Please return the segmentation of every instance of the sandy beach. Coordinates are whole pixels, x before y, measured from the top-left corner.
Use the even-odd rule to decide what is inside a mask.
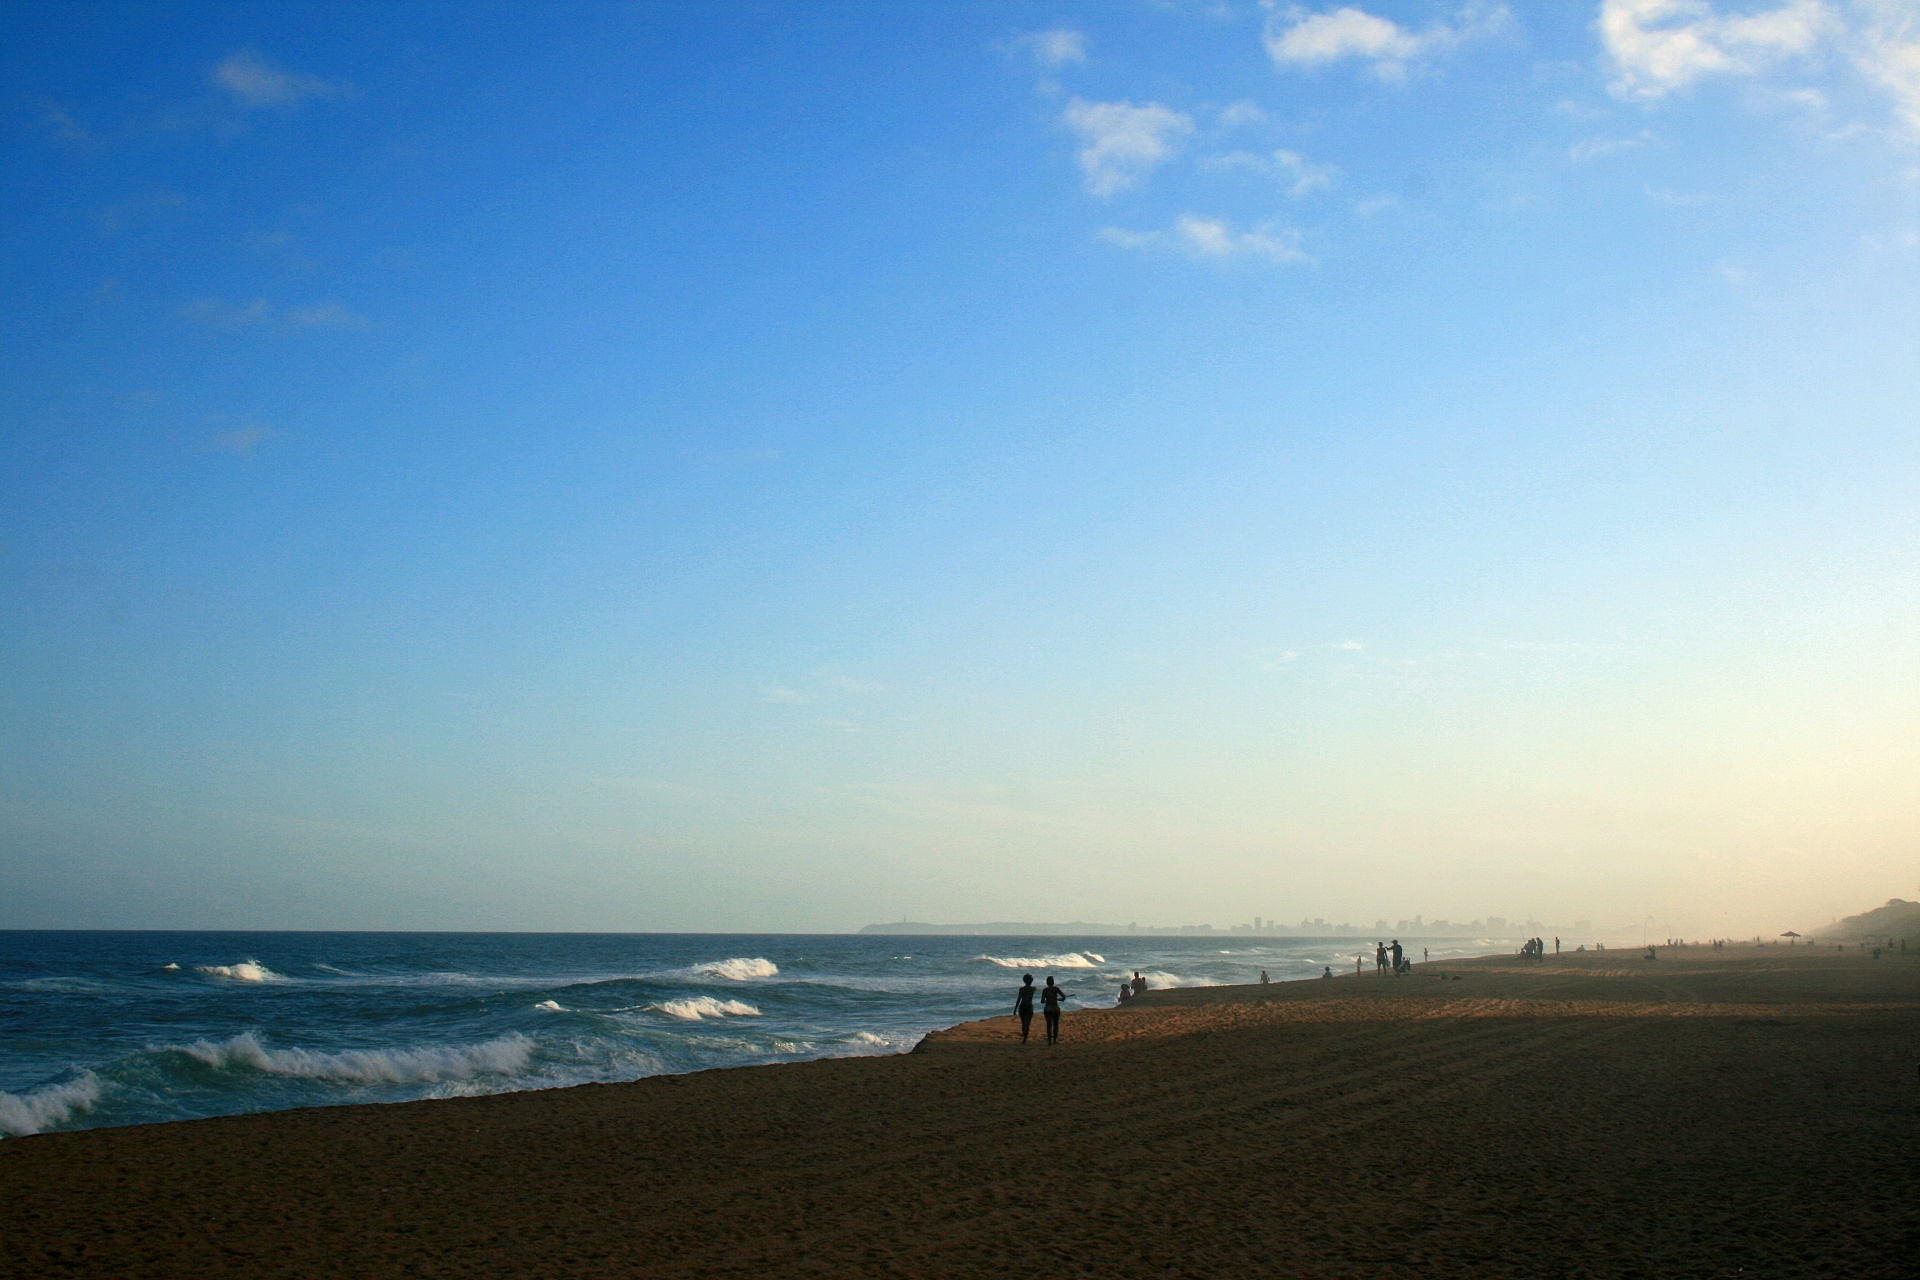
[[[1417,966],[1412,975],[1156,992],[1122,1010],[1068,1012],[1061,1046],[1019,1045],[1011,1018],[937,1032],[911,1055],[745,1068],[550,1091],[382,1106],[337,1107],[0,1141],[0,1272],[10,1276],[569,1276],[1906,1276],[1920,1263],[1920,957],[1772,948],[1665,950],[1651,963],[1632,950]]]

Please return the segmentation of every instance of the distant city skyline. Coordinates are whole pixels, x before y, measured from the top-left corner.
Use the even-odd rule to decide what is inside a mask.
[[[1247,921],[1297,902],[1331,922],[1528,915],[1689,936],[1769,936],[1862,910],[1920,882],[1920,432],[1920,26],[1911,5],[1855,0],[1219,3],[327,5],[48,3],[0,9],[0,337],[0,927],[825,931],[887,918]]]

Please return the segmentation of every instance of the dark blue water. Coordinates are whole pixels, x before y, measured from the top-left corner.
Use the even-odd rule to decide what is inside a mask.
[[[560,1086],[726,1066],[905,1051],[929,1030],[1009,1010],[1020,972],[1051,973],[1077,995],[1072,1007],[1110,1007],[1123,977],[1143,969],[1155,987],[1255,982],[1264,967],[1276,981],[1350,970],[1356,947],[1352,939],[878,937],[863,935],[570,935],[536,934],[0,932],[0,1136],[318,1105],[386,1101]],[[1444,955],[1487,948],[1451,941]]]

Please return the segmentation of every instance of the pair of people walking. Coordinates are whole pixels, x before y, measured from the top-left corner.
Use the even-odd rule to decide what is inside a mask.
[[[1041,1002],[1045,1025],[1046,1041],[1049,1046],[1058,1043],[1062,1003],[1069,993],[1056,985],[1053,976],[1047,977],[1043,988],[1035,989],[1033,975],[1024,975],[1022,986],[1017,991],[1015,1011],[1020,1019],[1022,1044],[1028,1042],[1036,994]]]

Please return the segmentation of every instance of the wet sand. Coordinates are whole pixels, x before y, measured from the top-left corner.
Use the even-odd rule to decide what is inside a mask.
[[[10,1276],[841,1277],[1914,1276],[1920,1261],[1920,957],[1771,949],[1666,951],[1650,964],[1631,951],[1417,966],[1413,975],[1160,992],[1120,1010],[1068,1013],[1061,1046],[1019,1045],[1009,1018],[939,1032],[912,1055],[736,1069],[605,1086],[384,1106],[345,1107],[0,1140],[0,1273]]]

